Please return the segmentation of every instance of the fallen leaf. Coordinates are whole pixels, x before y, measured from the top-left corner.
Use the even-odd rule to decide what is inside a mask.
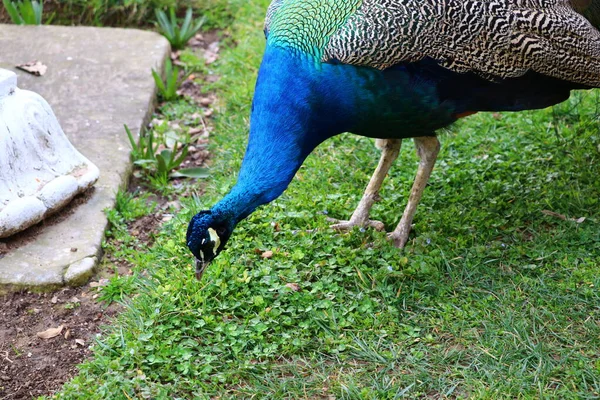
[[[109,280],[105,278],[101,279],[97,282],[90,282],[90,287],[94,288],[107,286],[109,284]]]
[[[55,328],[50,328],[45,331],[36,333],[36,336],[42,339],[48,339],[53,338],[60,335],[64,328],[64,325],[60,325],[59,327]]]
[[[35,76],[43,76],[47,71],[47,66],[43,64],[39,61],[32,61],[30,62],[18,65],[16,67]]]
[[[549,216],[558,218],[565,221],[571,221],[575,222],[579,224],[583,223],[586,219],[586,217],[577,218],[570,218],[566,216],[552,211],[546,210],[542,210],[542,213]]]
[[[75,339],[75,341],[78,345],[83,346],[85,345],[85,341],[82,339]]]
[[[273,257],[273,251],[266,251],[264,252],[263,252],[261,256],[265,259],[269,259]]]
[[[212,104],[213,103],[213,99],[209,97],[201,97],[199,101],[200,105],[206,107]]]
[[[59,300],[57,296],[53,296],[51,300],[52,305],[53,304],[56,304]]]
[[[214,63],[218,58],[219,46],[219,42],[212,42],[205,51],[204,54],[205,64],[208,65]]]
[[[164,122],[164,120],[155,118],[149,123],[150,127],[152,127],[161,126]]]
[[[552,211],[546,210],[542,210],[542,212],[545,216],[546,215],[558,218],[562,220],[567,220],[567,218],[566,216]]]
[[[67,329],[64,334],[64,338],[67,340],[71,337],[71,333],[70,329]]]
[[[176,201],[171,201],[166,203],[166,207],[169,208],[170,208],[176,211],[180,210],[182,207],[180,202],[175,200]]]
[[[292,290],[292,291],[297,292],[301,290],[300,286],[296,283],[287,283],[285,286]]]

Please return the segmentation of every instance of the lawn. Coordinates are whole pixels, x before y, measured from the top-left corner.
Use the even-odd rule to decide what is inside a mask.
[[[222,78],[212,86],[220,101],[211,138],[212,170],[201,197],[179,197],[184,208],[162,226],[151,246],[139,242],[117,223],[152,212],[142,194],[121,197],[105,249],[111,259],[133,264],[135,275],[112,279],[104,291],[104,299],[120,299],[126,309],[97,340],[93,358],[81,366],[81,372],[55,397],[67,399],[201,398],[346,399],[446,398],[498,399],[533,398],[579,399],[600,397],[600,172],[599,93],[576,93],[568,102],[550,109],[516,114],[481,114],[465,119],[441,134],[442,152],[416,216],[413,234],[405,250],[399,251],[388,243],[384,233],[358,229],[343,235],[330,229],[327,217],[348,218],[380,156],[372,140],[346,134],[327,141],[310,156],[284,195],[273,203],[263,207],[238,226],[225,252],[213,263],[200,283],[193,278],[191,255],[183,244],[187,223],[196,211],[211,207],[233,185],[246,142],[253,87],[264,44],[262,20],[269,1],[235,2],[232,36],[212,71]],[[399,220],[418,163],[411,140],[405,141],[400,158],[387,179],[372,215],[392,229]],[[178,120],[191,110],[185,99],[163,105],[162,113]]]

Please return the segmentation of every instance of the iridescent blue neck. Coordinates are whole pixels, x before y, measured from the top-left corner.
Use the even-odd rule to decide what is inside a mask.
[[[346,99],[353,96],[340,95],[340,99],[337,103],[328,92],[336,89],[332,82],[328,82],[328,74],[317,61],[309,57],[291,53],[287,50],[268,45],[259,72],[251,113],[249,141],[237,182],[228,195],[214,207],[213,211],[229,214],[235,223],[246,217],[257,207],[273,200],[282,194],[307,156],[323,141],[350,128],[352,117],[350,110],[355,105],[348,105]]]

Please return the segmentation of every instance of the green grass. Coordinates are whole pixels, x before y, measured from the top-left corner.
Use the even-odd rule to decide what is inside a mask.
[[[237,46],[223,52],[215,72],[223,77],[215,86],[222,106],[212,138],[213,170],[203,198],[181,198],[186,208],[164,226],[151,248],[137,247],[125,230],[116,230],[107,251],[133,264],[137,274],[120,285],[113,284],[109,298],[130,294],[125,311],[99,339],[92,358],[81,366],[81,372],[55,397],[69,399],[199,398],[364,399],[427,398],[519,399],[590,399],[600,397],[600,148],[598,93],[581,93],[554,109],[516,114],[482,114],[462,121],[441,136],[442,153],[416,216],[414,233],[405,250],[399,252],[386,241],[384,233],[357,230],[341,235],[328,228],[327,217],[349,217],[380,155],[370,140],[346,134],[324,143],[307,161],[285,194],[240,224],[228,246],[199,283],[193,279],[191,257],[184,245],[186,223],[197,210],[209,207],[231,188],[245,147],[252,89],[264,42],[260,31],[267,0],[255,2],[232,2],[239,9],[232,31]],[[418,163],[411,141],[407,141],[372,214],[392,228],[399,219]],[[119,215],[135,215],[136,202],[122,198]],[[544,209],[585,221],[579,224],[543,214]],[[260,257],[263,250],[275,252],[270,260]]]
[[[206,16],[206,22],[202,29],[226,28],[230,21],[233,10],[231,1],[225,0],[44,0],[44,16],[50,16],[52,24],[65,25],[86,25],[132,27],[152,27],[156,21],[155,10],[165,10],[171,7],[177,7],[178,17],[184,17],[187,8],[191,7],[196,15]],[[10,16],[5,8],[0,6],[0,23],[10,22]]]

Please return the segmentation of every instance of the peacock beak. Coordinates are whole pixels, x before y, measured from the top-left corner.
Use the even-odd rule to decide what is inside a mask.
[[[196,259],[195,262],[195,267],[196,271],[195,272],[197,280],[201,280],[203,274],[205,270],[209,263],[210,262],[205,262],[198,259]]]

